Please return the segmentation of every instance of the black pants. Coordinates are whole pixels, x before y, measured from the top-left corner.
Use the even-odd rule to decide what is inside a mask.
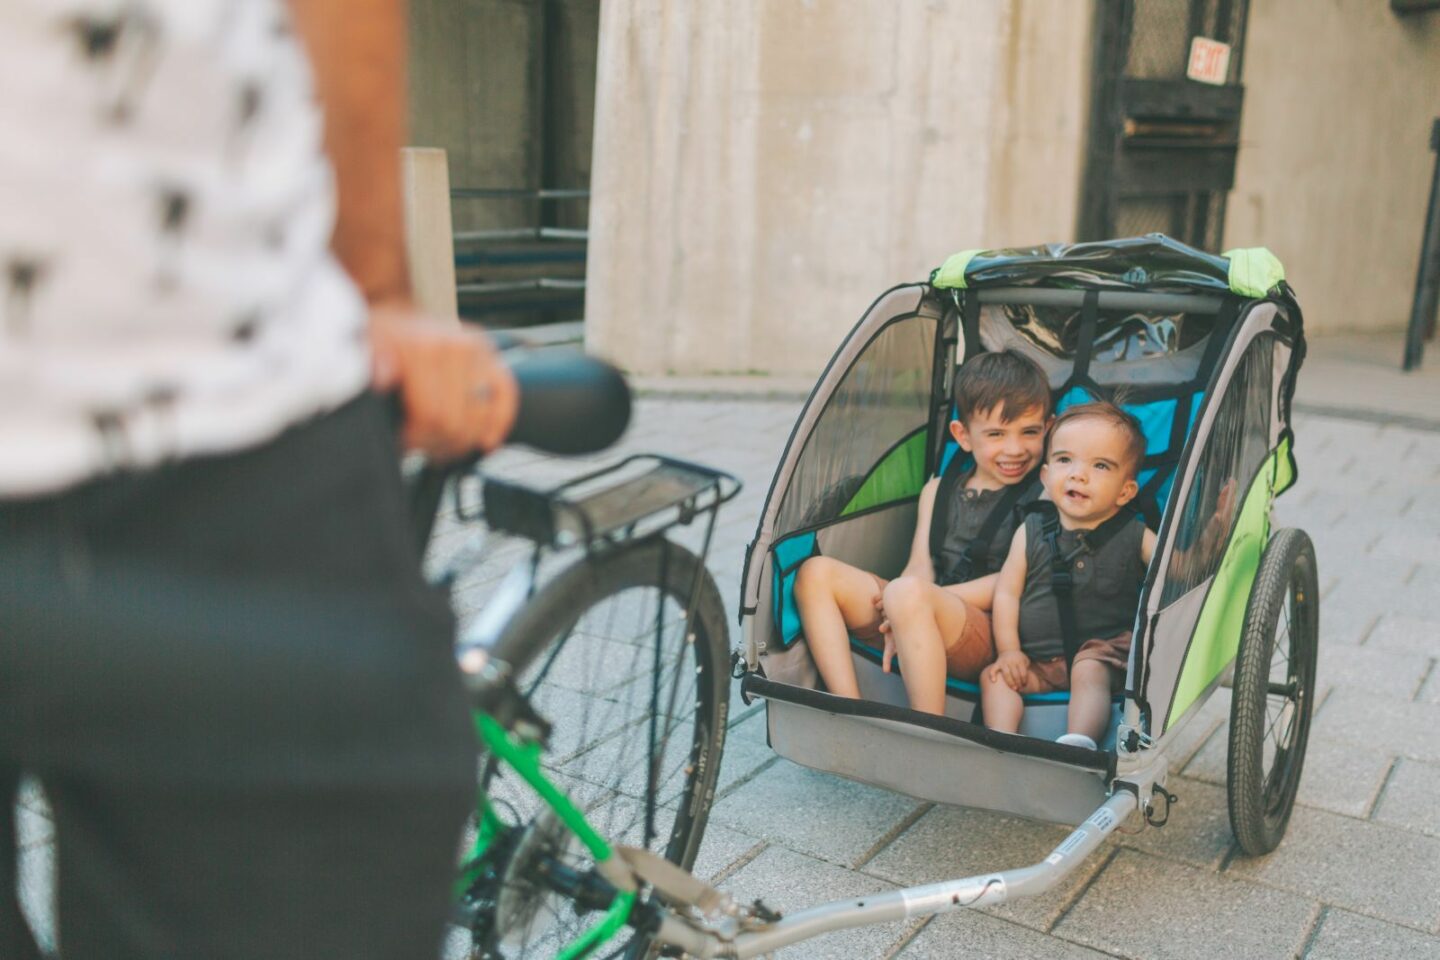
[[[0,504],[0,821],[0,870],[15,873],[10,798],[22,770],[40,779],[56,816],[59,945],[65,958],[435,957],[459,832],[472,794],[474,745],[451,649],[453,626],[447,605],[421,581],[401,497],[392,438],[378,401],[367,397],[252,452],[188,462],[135,477],[108,479],[48,499]],[[0,896],[0,956],[21,958],[29,948],[12,896]]]

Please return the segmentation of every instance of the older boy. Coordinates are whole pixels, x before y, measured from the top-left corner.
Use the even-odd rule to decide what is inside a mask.
[[[884,635],[883,671],[898,651],[911,707],[921,712],[944,713],[946,674],[972,680],[993,657],[989,613],[996,576],[1015,527],[1014,508],[1039,495],[1033,472],[1040,461],[1050,407],[1050,391],[1044,373],[1033,362],[1013,352],[983,353],[962,365],[953,388],[957,417],[948,428],[962,449],[972,454],[975,463],[950,484],[932,478],[921,490],[909,561],[894,582],[829,557],[812,557],[798,572],[795,594],[808,646],[829,692],[853,698],[860,696],[848,640],[851,633],[866,640]],[[945,496],[937,509],[937,497],[943,485]]]
[[[1136,419],[1109,402],[1097,402],[1071,408],[1054,420],[1041,478],[1058,520],[1058,528],[1034,511],[1017,530],[995,587],[993,617],[997,659],[981,676],[982,706],[987,727],[1011,733],[1018,731],[1023,711],[1022,694],[1070,689],[1068,728],[1060,742],[1095,749],[1108,723],[1111,692],[1124,677],[1141,583],[1156,539],[1135,514],[1121,510],[1138,492],[1136,473],[1147,443]],[[1054,589],[1053,570],[1057,561],[1069,566],[1073,587],[1060,597]]]

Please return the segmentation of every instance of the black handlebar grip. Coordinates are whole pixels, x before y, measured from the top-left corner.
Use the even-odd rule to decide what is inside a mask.
[[[507,442],[524,444],[546,452],[561,454],[581,454],[599,451],[615,443],[628,427],[631,410],[631,392],[621,373],[610,365],[593,358],[574,354],[541,355],[521,359],[511,367],[519,385],[520,401],[517,417]]]

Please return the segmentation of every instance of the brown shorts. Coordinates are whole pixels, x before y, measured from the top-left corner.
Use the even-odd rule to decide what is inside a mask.
[[[981,671],[996,659],[989,613],[961,600],[965,607],[966,621],[958,638],[945,638],[947,671],[950,677],[970,682],[977,682]],[[883,637],[878,622],[871,627],[853,630],[856,638],[879,646],[883,646]],[[870,574],[875,579],[877,591],[883,591],[887,582],[877,575]]]
[[[1075,661],[1097,660],[1110,667],[1112,691],[1119,689],[1123,684],[1128,664],[1132,635],[1129,631],[1109,639],[1092,639],[1083,644],[1075,656]],[[1030,671],[1041,689],[1035,692],[1050,692],[1058,690],[1068,690],[1070,685],[1069,669],[1063,656],[1042,660],[1031,660]]]
[[[947,637],[945,651],[948,674],[957,679],[973,682],[977,680],[981,671],[995,659],[990,614],[966,602],[966,621],[959,637],[952,639]]]

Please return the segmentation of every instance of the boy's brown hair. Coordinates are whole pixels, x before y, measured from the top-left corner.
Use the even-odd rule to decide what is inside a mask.
[[[1067,423],[1085,419],[1096,419],[1104,421],[1126,434],[1125,457],[1125,466],[1133,480],[1146,453],[1147,440],[1138,419],[1113,402],[1104,399],[1069,407],[1054,420],[1047,435],[1046,456],[1048,460],[1050,444],[1059,429]]]
[[[1006,351],[980,353],[964,363],[956,373],[953,391],[957,419],[968,427],[973,416],[998,409],[1001,420],[1007,423],[1037,406],[1048,417],[1051,407],[1051,394],[1046,376],[1037,364],[1016,352]]]

